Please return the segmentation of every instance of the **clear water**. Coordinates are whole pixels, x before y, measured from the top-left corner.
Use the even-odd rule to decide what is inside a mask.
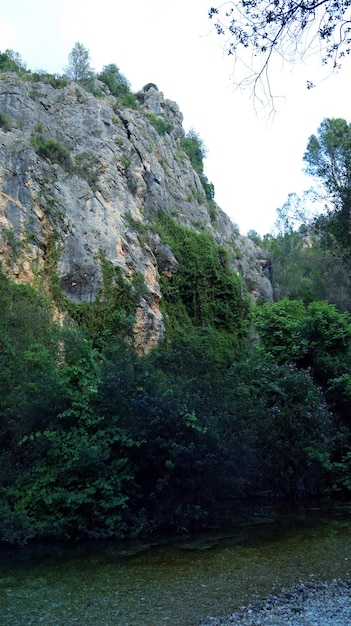
[[[210,615],[224,615],[258,598],[300,582],[318,579],[328,580],[351,575],[351,507],[344,505],[331,509],[270,512],[268,516],[258,518],[255,523],[248,523],[191,536],[172,538],[155,538],[155,543],[98,544],[94,543],[64,548],[45,546],[0,552],[0,624],[22,626],[36,625],[83,626],[197,626],[200,620]]]

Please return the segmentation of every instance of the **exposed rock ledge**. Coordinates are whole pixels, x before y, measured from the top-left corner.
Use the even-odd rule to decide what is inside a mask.
[[[125,278],[132,283],[136,274],[144,277],[147,294],[138,301],[133,332],[133,342],[138,352],[147,352],[164,337],[165,325],[159,304],[162,297],[160,279],[161,274],[169,276],[177,272],[178,263],[167,243],[155,235],[155,221],[161,210],[183,226],[198,232],[209,232],[215,242],[227,249],[232,270],[242,276],[245,288],[254,301],[273,299],[269,256],[249,239],[241,236],[231,220],[214,201],[209,201],[199,177],[182,147],[183,117],[177,104],[165,98],[157,89],[151,88],[136,95],[140,103],[138,109],[120,108],[103,84],[99,83],[100,90],[105,90],[105,97],[99,99],[73,82],[58,88],[10,73],[0,75],[0,110],[11,122],[11,129],[0,128],[0,262],[3,270],[16,282],[38,284],[39,279],[47,282],[50,274],[55,272],[61,288],[72,303],[93,302],[102,284],[101,255],[122,270]],[[156,121],[163,126],[163,131],[158,133]]]
[[[351,622],[351,580],[335,580],[329,583],[325,582],[300,584],[289,590],[284,590],[278,595],[270,595],[265,599],[250,605],[244,609],[223,618],[208,618],[200,622],[199,626],[287,626],[349,626]]]

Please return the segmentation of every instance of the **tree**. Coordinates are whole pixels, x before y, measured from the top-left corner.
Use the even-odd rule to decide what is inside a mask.
[[[56,368],[56,360],[58,355],[57,340],[57,330],[50,319],[50,313],[46,301],[30,287],[26,285],[15,285],[4,274],[0,273],[0,307],[1,311],[0,322],[0,458],[3,451],[11,449],[16,458],[19,453],[16,447],[19,439],[33,428],[37,428],[48,419],[48,415],[57,395]]]
[[[257,96],[261,87],[265,98],[272,99],[269,77],[269,70],[274,56],[278,56],[281,60],[293,63],[303,60],[315,52],[321,55],[323,64],[331,63],[333,69],[338,68],[344,56],[349,53],[350,35],[350,12],[351,0],[303,0],[298,2],[294,0],[240,0],[236,2],[227,2],[219,8],[212,7],[209,11],[209,17],[216,20],[215,27],[218,34],[230,36],[227,42],[228,53],[234,56],[235,60],[241,62],[245,69],[244,79],[239,79],[238,84],[252,87],[253,95]],[[245,58],[245,53],[250,50],[254,53],[250,59]],[[308,88],[314,85],[308,82]]]
[[[131,92],[131,85],[127,78],[123,75],[115,64],[104,65],[102,72],[97,77],[100,81],[106,84],[112,95],[116,97],[118,106],[123,106],[135,109],[138,107],[138,103],[135,97]]]
[[[301,368],[309,368],[314,379],[325,391],[332,380],[350,372],[351,356],[351,319],[348,312],[339,313],[335,306],[324,302],[311,302],[307,307],[300,301],[293,301],[285,298],[275,303],[265,303],[254,310],[254,323],[260,337],[261,345],[266,353],[278,364],[294,363]]]
[[[99,411],[99,394],[101,357],[78,331],[68,330],[65,339],[65,362],[61,364],[58,373],[59,384],[62,390],[62,410],[52,420],[45,423],[37,430],[27,431],[19,443],[23,458],[15,483],[0,488],[0,512],[6,502],[10,505],[12,512],[12,523],[16,523],[21,540],[25,540],[27,536],[45,537],[49,535],[68,538],[73,536],[104,537],[116,535],[121,531],[123,513],[133,484],[128,458],[129,448],[137,444],[128,437],[120,426],[119,412],[105,415]],[[8,533],[10,516],[5,525],[0,522],[0,538]],[[25,525],[20,532],[21,523]]]
[[[0,53],[0,72],[16,72],[18,73],[26,71],[26,66],[18,52],[16,52],[10,49],[6,49],[4,53]]]
[[[166,214],[160,213],[160,229],[163,234],[164,241],[170,245],[179,263],[179,269],[176,275],[171,278],[162,275],[163,309],[170,329],[174,330],[178,328],[203,328],[210,327],[227,334],[228,342],[241,340],[247,337],[249,306],[247,298],[243,296],[241,280],[230,268],[226,250],[215,243],[209,233],[203,232],[199,234],[179,225]]]
[[[205,146],[202,140],[193,128],[185,136],[182,140],[181,145],[183,149],[189,157],[192,165],[195,170],[199,175],[203,173],[203,159],[207,156],[207,151]]]
[[[202,140],[193,128],[182,138],[181,146],[188,156],[194,169],[198,174],[208,200],[213,200],[215,194],[214,185],[209,182],[203,171],[203,160],[207,155],[207,150]]]
[[[333,119],[327,118],[321,124],[316,135],[312,135],[309,139],[306,151],[303,159],[307,163],[306,172],[315,177],[321,182],[331,206],[328,217],[322,216],[315,221],[316,228],[323,234],[328,234],[332,239],[332,243],[337,245],[339,251],[349,262],[351,253],[351,125],[343,119]]]
[[[104,65],[102,72],[98,75],[98,79],[103,82],[107,85],[112,95],[119,96],[124,93],[130,92],[131,85],[127,78],[121,73],[118,67],[114,64]]]
[[[69,61],[69,65],[65,69],[67,77],[73,80],[78,82],[91,79],[93,75],[93,71],[90,65],[90,57],[89,50],[84,47],[80,42],[76,42],[73,48],[68,57]]]
[[[278,363],[271,361],[269,355],[257,350],[245,358],[235,362],[228,373],[223,393],[231,417],[225,437],[226,442],[241,453],[237,460],[240,467],[240,480],[245,480],[248,493],[255,494],[264,493],[275,498],[288,495],[299,498],[319,492],[325,472],[323,466],[327,463],[334,446],[334,431],[333,418],[329,411],[321,389],[316,385],[310,372],[296,367],[291,361]]]

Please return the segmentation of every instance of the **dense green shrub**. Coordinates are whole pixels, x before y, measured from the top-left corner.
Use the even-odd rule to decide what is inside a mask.
[[[73,171],[77,175],[87,181],[93,191],[97,191],[97,184],[99,176],[101,169],[101,163],[99,157],[95,154],[88,152],[81,152],[75,156],[74,160]]]
[[[251,489],[255,492],[265,491],[275,497],[285,495],[304,497],[320,491],[326,476],[326,469],[333,451],[336,432],[336,425],[321,390],[314,382],[310,372],[298,369],[295,365],[288,363],[280,366],[261,358],[256,363],[252,359],[234,364],[228,376],[228,388],[232,379],[232,393],[227,393],[227,399],[235,405],[250,439],[254,439],[255,458],[252,462],[251,473]]]
[[[172,130],[173,129],[173,125],[162,117],[156,115],[152,113],[148,113],[147,116],[149,120],[156,130],[159,135],[169,134]]]
[[[330,380],[349,370],[351,363],[351,321],[350,314],[346,312],[340,313],[335,306],[324,302],[313,302],[306,306],[300,301],[293,301],[285,299],[275,303],[266,303],[255,309],[254,314],[255,325],[259,333],[262,345],[277,363],[294,362],[301,367],[310,368],[315,379],[325,387]]]
[[[57,141],[51,138],[47,139],[40,133],[31,136],[31,144],[39,156],[48,160],[52,163],[56,163],[60,165],[66,170],[71,171],[72,169],[72,165],[71,156],[69,150],[65,148]]]
[[[171,328],[192,326],[199,327],[211,327],[217,330],[226,332],[235,337],[244,337],[247,333],[248,323],[249,303],[243,292],[241,279],[230,269],[226,250],[222,247],[215,244],[209,233],[205,232],[198,234],[179,225],[171,218],[165,214],[160,213],[158,227],[161,231],[163,239],[170,245],[179,263],[179,271],[170,278],[164,276],[161,278],[164,310]]]
[[[39,82],[50,85],[56,89],[60,89],[64,87],[68,84],[68,80],[66,76],[61,76],[58,74],[51,74],[44,72],[32,72],[28,75],[28,79],[32,82]]]
[[[118,97],[117,102],[117,106],[114,108],[118,108],[123,107],[134,109],[134,110],[138,108],[138,102],[134,95],[131,93],[123,93]]]
[[[131,92],[131,85],[127,78],[123,75],[115,64],[111,64],[104,66],[102,72],[97,77],[100,81],[106,84],[111,94],[116,97],[116,108],[119,108],[120,106],[134,109],[138,108],[138,103],[135,97]]]
[[[56,375],[59,355],[57,330],[52,321],[46,300],[28,286],[15,285],[0,272],[0,306],[1,310],[0,323],[0,506],[3,516],[0,525],[0,533],[5,539],[19,542],[36,534],[31,528],[25,512],[14,512],[10,495],[17,481],[21,475],[23,463],[33,463],[33,458],[27,455],[21,444],[23,437],[28,436],[49,424],[60,402],[60,391]]]
[[[0,51],[0,72],[15,72],[19,74],[27,73],[26,66],[18,53],[10,49],[6,49],[2,54]]]
[[[188,156],[193,167],[199,176],[201,182],[204,189],[207,200],[213,200],[215,194],[214,185],[208,181],[208,178],[204,175],[203,160],[206,156],[206,149],[203,142],[197,133],[192,128],[183,138],[181,142],[181,147]]]
[[[197,133],[192,129],[183,137],[181,142],[181,146],[184,151],[188,156],[193,167],[198,174],[203,174],[203,160],[206,156],[206,149],[203,142]]]
[[[78,319],[94,339],[95,346],[77,329],[59,329],[52,325],[46,302],[28,287],[18,287],[1,275],[0,297],[2,309],[0,359],[0,535],[3,541],[21,543],[36,537],[106,537],[147,532],[163,527],[196,528],[231,516],[241,500],[265,492],[266,497],[305,497],[318,493],[327,485],[328,469],[333,466],[335,442],[341,440],[320,388],[315,385],[310,373],[289,363],[278,365],[259,350],[251,353],[230,343],[230,333],[195,324],[170,334],[170,338],[147,356],[139,357],[120,339],[120,319],[114,327],[110,318],[115,312],[132,310],[138,293],[145,287],[141,281],[132,288],[109,263],[103,262],[105,288],[91,317]]]
[[[142,90],[145,92],[152,88],[153,88],[158,91],[158,89],[157,85],[151,82],[144,85],[144,86]]]
[[[0,128],[1,128],[5,131],[9,131],[11,128],[11,124],[10,120],[8,116],[4,114],[0,111]]]
[[[278,367],[259,355],[239,358],[231,367],[213,362],[205,344],[175,341],[133,364],[120,349],[109,353],[109,361],[104,363],[99,397],[103,414],[119,414],[132,440],[139,439],[140,447],[131,449],[130,458],[136,489],[129,501],[126,523],[147,532],[163,526],[192,527],[219,521],[224,514],[231,515],[241,498],[253,498],[264,491],[266,498],[290,497],[299,498],[319,493],[325,485],[335,440],[335,424],[320,389],[315,385],[309,373],[290,364]]]
[[[112,95],[118,97],[122,94],[129,93],[130,91],[130,83],[124,75],[120,71],[118,67],[114,64],[111,64],[104,66],[102,72],[98,76],[99,80],[107,85]]]
[[[285,299],[275,303],[266,303],[254,310],[255,324],[259,334],[262,348],[266,354],[270,354],[275,363],[282,364],[291,362],[302,368],[308,368],[317,384],[321,386],[329,404],[337,413],[344,423],[350,426],[350,418],[349,405],[351,397],[351,387],[349,383],[349,378],[351,374],[351,318],[348,312],[340,313],[335,306],[324,302],[312,302],[306,306],[300,301],[292,301]]]
[[[305,305],[300,301],[292,301],[286,298],[276,303],[268,302],[264,303],[253,310],[254,323],[259,334],[261,343],[265,351],[279,364],[301,361],[305,354],[307,349],[307,344],[302,335],[302,321],[305,315],[306,311]]]
[[[120,266],[115,266],[102,255],[100,260],[102,269],[102,285],[93,303],[83,302],[77,305],[70,305],[70,311],[73,319],[88,332],[95,343],[105,337],[129,336],[134,322],[135,308],[140,295],[148,290],[142,277],[137,275],[131,284],[124,276]]]
[[[123,508],[125,508],[132,479],[128,467],[128,448],[136,444],[122,432],[118,425],[118,416],[108,420],[96,410],[96,403],[99,381],[99,367],[95,360],[98,356],[87,343],[81,342],[80,358],[71,364],[63,364],[59,372],[59,382],[64,391],[66,408],[57,415],[57,422],[52,427],[44,428],[22,439],[22,447],[29,450],[32,459],[31,466],[25,465],[12,491],[16,511],[26,513],[38,537],[52,535],[59,537],[85,536],[96,537],[116,535],[122,532],[121,524]]]

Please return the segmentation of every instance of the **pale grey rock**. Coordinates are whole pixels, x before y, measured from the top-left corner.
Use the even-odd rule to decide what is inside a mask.
[[[319,582],[312,584],[301,583],[289,590],[284,590],[278,595],[272,595],[226,617],[221,618],[209,617],[201,621],[199,626],[256,626],[349,626],[351,622],[351,580],[335,580],[330,582]]]
[[[3,268],[18,282],[33,282],[38,273],[44,274],[53,245],[57,255],[56,269],[62,289],[73,302],[93,301],[101,285],[101,254],[123,269],[126,278],[131,280],[136,273],[143,274],[149,292],[138,303],[133,341],[139,351],[155,345],[164,335],[164,323],[159,304],[162,295],[159,283],[160,274],[172,275],[178,271],[178,262],[171,249],[148,228],[161,208],[181,224],[198,231],[209,230],[217,243],[229,249],[233,271],[242,276],[254,300],[272,300],[272,290],[269,271],[269,261],[254,243],[240,235],[228,216],[215,204],[209,206],[200,180],[181,147],[183,117],[177,104],[164,98],[163,93],[152,87],[136,95],[141,105],[137,110],[116,108],[114,97],[109,94],[99,100],[72,81],[60,90],[49,85],[20,79],[16,74],[1,74],[0,79],[0,111],[10,119],[11,131],[0,130],[0,258]],[[64,163],[54,164],[36,153],[30,139],[39,135],[57,141],[67,152],[72,164],[83,163],[84,167],[74,173]],[[152,115],[161,117],[169,126],[169,131],[160,136],[152,124]]]

